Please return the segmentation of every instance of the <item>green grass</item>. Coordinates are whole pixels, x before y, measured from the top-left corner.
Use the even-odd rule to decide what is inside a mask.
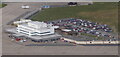
[[[95,35],[85,33],[81,33],[81,35],[88,36],[88,37],[92,37],[97,40],[104,40],[104,38],[102,37],[98,37]]]
[[[7,4],[0,4],[0,8],[7,6]]]
[[[92,5],[84,5],[71,7],[67,6],[69,7],[60,7],[45,9],[40,12],[37,14],[33,16],[32,15],[32,20],[41,21],[47,21],[59,19],[66,18],[72,18],[70,17],[75,18],[80,18],[95,22],[101,23],[102,24],[106,24],[110,26],[114,31],[115,32],[119,31],[118,30],[118,24],[117,26],[118,22],[118,5],[117,7],[118,3],[116,2],[97,2]]]
[[[98,36],[90,34],[85,33],[81,33],[81,35],[87,36],[95,38]]]

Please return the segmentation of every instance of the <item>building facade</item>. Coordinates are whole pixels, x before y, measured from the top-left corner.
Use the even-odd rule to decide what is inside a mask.
[[[25,34],[31,36],[38,36],[45,35],[54,34],[54,29],[55,29],[53,25],[52,24],[48,24],[43,22],[34,21],[30,21],[32,22],[28,22],[27,24],[22,24],[18,25],[17,30],[17,32]]]

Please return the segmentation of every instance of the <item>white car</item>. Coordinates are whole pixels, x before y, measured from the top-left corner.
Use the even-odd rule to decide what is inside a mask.
[[[21,8],[25,9],[29,9],[31,7],[27,5],[22,5]]]

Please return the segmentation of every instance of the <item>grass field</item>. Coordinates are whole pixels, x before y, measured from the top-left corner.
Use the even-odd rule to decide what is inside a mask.
[[[32,15],[32,20],[41,21],[46,21],[59,19],[66,18],[72,18],[70,17],[75,18],[80,18],[88,20],[95,22],[101,23],[102,24],[106,24],[110,26],[114,31],[115,32],[117,32],[118,28],[118,5],[117,7],[118,3],[116,2],[97,2],[92,5],[85,5],[70,7],[71,6],[65,7],[60,7],[45,9],[40,12],[37,14],[33,16]]]
[[[8,4],[0,4],[0,8],[4,7]]]

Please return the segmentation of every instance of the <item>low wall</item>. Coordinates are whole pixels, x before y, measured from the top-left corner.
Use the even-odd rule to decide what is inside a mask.
[[[120,42],[118,41],[78,41],[66,38],[62,37],[61,39],[65,40],[69,42],[73,42],[77,44],[120,44]]]

